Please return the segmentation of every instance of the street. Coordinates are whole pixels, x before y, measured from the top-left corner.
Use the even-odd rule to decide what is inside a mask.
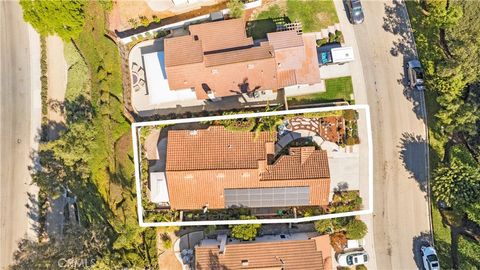
[[[1,51],[0,55],[1,97],[1,116],[0,120],[1,130],[0,178],[1,176],[0,200],[0,269],[5,269],[11,262],[19,240],[25,236],[35,239],[36,235],[33,228],[35,216],[35,208],[27,207],[30,200],[36,201],[36,188],[30,184],[31,179],[28,168],[32,163],[30,156],[38,143],[35,139],[40,127],[41,108],[40,101],[40,47],[38,34],[28,25],[23,21],[21,8],[17,2],[3,0],[0,4],[0,43]]]
[[[355,34],[360,54],[366,86],[367,100],[371,110],[374,154],[374,205],[373,224],[377,269],[418,269],[420,265],[419,250],[419,243],[430,235],[429,214],[426,186],[427,173],[426,146],[426,134],[424,118],[423,94],[411,91],[406,85],[404,65],[416,55],[413,46],[413,39],[408,22],[408,16],[402,2],[362,1],[366,20],[362,24],[354,26]]]

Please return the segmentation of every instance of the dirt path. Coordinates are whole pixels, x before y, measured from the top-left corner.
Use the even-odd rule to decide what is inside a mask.
[[[48,69],[47,73],[48,81],[48,96],[49,104],[63,104],[67,83],[68,66],[64,56],[64,50],[63,41],[57,36],[50,36],[46,38],[47,52],[47,65]],[[50,122],[52,122],[54,128],[48,130],[48,138],[51,139],[56,138],[61,128],[58,126],[65,122],[65,118],[58,106],[50,106],[47,115]]]

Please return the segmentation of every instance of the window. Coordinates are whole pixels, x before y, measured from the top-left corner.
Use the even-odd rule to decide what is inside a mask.
[[[247,67],[249,69],[254,69],[255,65],[254,67],[254,64],[248,64]]]
[[[226,176],[222,173],[219,173],[215,176],[218,178],[223,178]]]
[[[241,260],[242,267],[243,266],[248,266],[249,262],[246,258],[245,260]]]
[[[194,178],[193,175],[189,174],[187,175],[186,176],[185,174],[184,179],[190,180]]]
[[[219,73],[218,70],[219,69],[212,69],[211,72],[214,76],[215,75]]]

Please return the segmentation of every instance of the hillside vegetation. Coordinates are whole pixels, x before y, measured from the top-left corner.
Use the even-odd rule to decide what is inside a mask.
[[[42,169],[33,173],[34,182],[40,187],[42,195],[49,198],[57,198],[66,187],[77,197],[81,226],[67,226],[61,241],[41,235],[41,243],[24,240],[15,256],[13,268],[26,269],[46,269],[57,268],[57,262],[61,259],[69,259],[71,263],[87,259],[88,265],[98,269],[141,268],[157,269],[156,242],[156,229],[139,227],[137,219],[131,137],[129,124],[122,114],[122,84],[120,58],[116,44],[105,36],[105,16],[111,3],[104,1],[41,1],[30,1],[26,0],[21,2],[24,12],[24,18],[29,22],[42,34],[59,34],[65,41],[65,53],[69,67],[66,99],[63,105],[66,115],[66,129],[57,140],[40,143],[39,152],[40,162]],[[47,124],[44,129],[50,128]]]
[[[432,175],[433,217],[435,242],[443,268],[466,269],[478,269],[469,267],[479,261],[480,256],[478,252],[480,235],[480,133],[479,111],[480,97],[480,16],[480,1],[466,1],[429,0],[417,2],[411,1],[406,2],[414,31],[419,56],[426,73],[427,103],[429,114],[429,132]]]

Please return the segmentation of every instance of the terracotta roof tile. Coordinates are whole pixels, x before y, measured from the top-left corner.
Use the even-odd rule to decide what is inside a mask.
[[[226,49],[253,45],[253,40],[246,37],[245,22],[241,19],[233,19],[229,20],[199,24],[189,26],[189,30],[192,36],[197,36],[200,41],[201,41],[204,52],[214,51]]]
[[[282,155],[273,165],[268,165],[266,171],[260,175],[261,180],[287,180],[310,179],[330,178],[330,174],[328,164],[328,158],[325,150],[317,150],[313,147],[301,147],[295,148],[291,147],[289,155]]]
[[[293,47],[301,47],[304,45],[303,42],[302,35],[297,34],[297,32],[293,30],[289,31],[283,31],[277,32],[267,33],[267,38],[269,42],[275,49],[276,50]]]
[[[258,160],[265,159],[266,153],[265,143],[274,140],[275,134],[268,132],[261,132],[257,136],[252,132],[246,132],[228,131],[222,126],[212,126],[204,130],[169,130],[168,135],[166,166],[166,171],[212,170],[227,169],[245,169],[258,167]]]
[[[324,270],[323,259],[324,256],[330,257],[330,253],[323,255],[321,250],[317,250],[315,240],[311,239],[309,240],[291,240],[268,242],[243,243],[227,244],[226,249],[224,254],[219,254],[218,246],[197,246],[195,249],[195,261],[196,269],[201,270],[215,270],[220,269],[224,270],[251,269],[273,269],[306,270]],[[242,260],[244,264],[249,265],[242,265]],[[329,246],[324,250],[328,250]]]
[[[164,39],[165,63],[166,67],[186,65],[194,63],[199,63],[203,61],[203,53],[200,41],[195,41],[192,36],[181,36],[177,37]]]
[[[199,209],[208,204],[211,209],[225,208],[224,195],[224,190],[230,188],[304,187],[310,187],[309,205],[327,205],[330,188],[328,161],[325,151],[307,147],[301,148],[291,148],[290,155],[281,156],[274,164],[265,166],[266,170],[262,173],[259,167],[260,162],[266,163],[268,153],[272,152],[272,144],[275,140],[276,135],[269,132],[262,132],[257,135],[253,132],[229,131],[221,126],[212,126],[208,129],[192,131],[186,130],[170,130],[167,135],[166,176],[171,208],[177,209]]]

